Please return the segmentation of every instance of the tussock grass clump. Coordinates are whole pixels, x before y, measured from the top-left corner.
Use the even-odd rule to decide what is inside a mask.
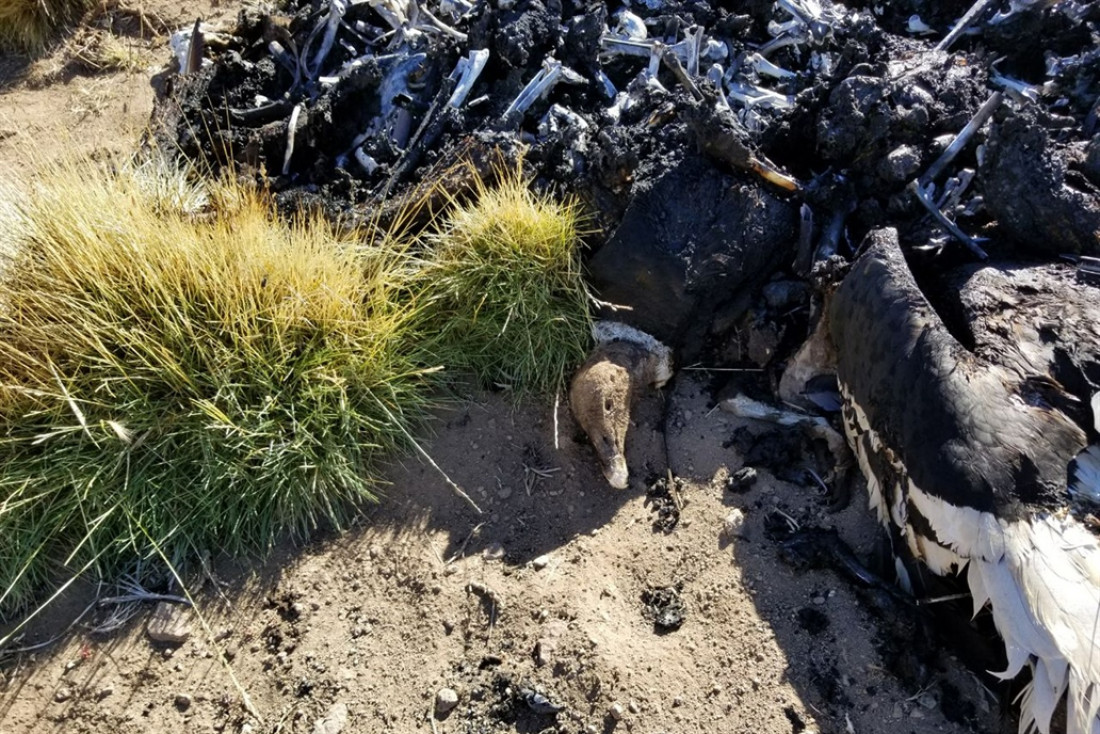
[[[577,202],[534,193],[518,171],[502,172],[500,183],[491,187],[478,178],[475,195],[468,203],[456,202],[431,235],[426,238],[425,261],[419,276],[425,323],[430,325],[440,361],[448,368],[471,372],[483,385],[503,385],[521,392],[549,392],[560,386],[568,370],[583,361],[590,338],[590,296],[584,281],[579,251],[581,218]]]
[[[182,178],[139,169],[114,172],[90,165],[50,170],[17,201],[0,203],[7,224],[0,239],[0,355],[0,614],[31,600],[44,581],[89,565],[111,574],[136,558],[222,548],[230,552],[265,550],[283,531],[306,532],[321,523],[342,524],[355,503],[374,499],[376,486],[371,470],[377,457],[403,443],[427,402],[427,379],[407,341],[417,305],[408,301],[405,258],[397,248],[365,245],[352,235],[343,235],[316,215],[280,221],[260,193],[233,185],[195,187]]]
[[[0,51],[33,52],[41,50],[58,27],[76,20],[94,5],[93,0],[3,0],[0,4]]]

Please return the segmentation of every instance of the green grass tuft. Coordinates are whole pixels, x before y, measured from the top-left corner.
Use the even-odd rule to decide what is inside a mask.
[[[533,192],[519,171],[504,172],[499,183],[491,188],[479,179],[474,198],[468,203],[457,202],[426,239],[424,261],[419,276],[419,298],[424,304],[422,314],[440,362],[448,368],[471,372],[482,385],[503,385],[520,393],[553,391],[561,386],[568,372],[584,359],[590,339],[590,296],[584,281],[579,249],[582,220],[576,200],[561,201]]]
[[[94,5],[93,0],[3,0],[0,4],[0,51],[10,51],[26,53],[38,52],[45,46],[56,29],[65,24],[73,22]]]
[[[90,165],[48,171],[16,201],[0,201],[5,226],[0,237],[0,406],[0,614],[31,602],[44,583],[92,561],[102,573],[114,573],[136,558],[153,557],[157,545],[171,557],[201,549],[262,552],[284,531],[306,533],[319,524],[343,524],[356,503],[376,498],[375,460],[400,445],[429,403],[429,380],[409,339],[419,310],[408,298],[407,261],[399,248],[367,245],[353,235],[343,235],[316,215],[281,221],[261,194],[235,185],[194,186],[179,175],[134,168],[115,173]]]

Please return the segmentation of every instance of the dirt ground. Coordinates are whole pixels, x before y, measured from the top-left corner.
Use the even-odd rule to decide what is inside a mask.
[[[774,523],[835,527],[862,557],[872,555],[876,532],[860,486],[846,510],[832,514],[822,493],[761,473],[760,481],[742,493],[728,491],[726,478],[744,463],[733,444],[736,430],[770,431],[719,410],[706,372],[684,372],[660,395],[647,396],[637,408],[627,450],[633,479],[625,492],[608,488],[563,404],[515,402],[501,395],[478,394],[440,415],[425,451],[485,511],[481,516],[454,494],[437,469],[413,456],[390,470],[386,501],[365,511],[357,527],[298,548],[288,543],[263,563],[217,558],[197,601],[202,620],[176,609],[191,631],[181,643],[152,642],[147,633],[152,604],[112,635],[90,634],[83,624],[112,610],[95,610],[56,643],[0,661],[0,733],[49,732],[432,732],[845,732],[860,733],[999,731],[1002,719],[996,698],[950,654],[923,656],[929,667],[914,673],[907,662],[920,644],[901,621],[831,569],[798,569],[783,561]],[[163,72],[170,53],[163,33],[144,40],[140,33],[123,37],[139,61],[121,73],[93,73],[71,62],[76,36],[39,61],[0,60],[0,169],[19,168],[30,145],[49,157],[66,151],[108,156],[132,150],[152,108],[151,78]],[[171,28],[232,15],[234,6],[190,2],[145,4],[143,11]],[[79,589],[32,626],[19,644],[30,648],[61,633],[92,596]],[[670,500],[648,499],[646,489],[669,472],[683,482]],[[446,714],[433,715],[438,690],[454,690],[459,704]],[[681,511],[675,528],[658,528],[661,506]]]

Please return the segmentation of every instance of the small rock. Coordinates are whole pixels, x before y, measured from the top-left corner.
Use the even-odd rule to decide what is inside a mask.
[[[180,693],[175,696],[174,701],[175,707],[181,711],[189,709],[192,703],[192,696],[186,693]]]
[[[888,182],[899,183],[909,179],[920,168],[921,162],[920,150],[911,145],[902,145],[889,152],[881,162],[879,168],[880,175]]]
[[[633,700],[629,700],[627,707],[630,712],[634,714],[637,714],[641,712],[641,708],[639,704]]]
[[[917,698],[919,704],[924,708],[928,710],[933,710],[937,708],[938,702],[936,696],[931,693],[927,692]]]
[[[337,702],[332,705],[323,718],[316,721],[312,730],[313,734],[339,734],[347,726],[349,713],[347,705],[342,702]]]
[[[436,694],[435,709],[437,715],[442,715],[447,713],[456,707],[459,701],[458,694],[454,689],[445,687],[440,689]]]
[[[818,605],[824,605],[826,601],[825,597],[821,596],[815,596],[812,600],[813,604]]]
[[[452,634],[455,628],[455,622],[450,619],[444,619],[442,622],[445,634],[449,635]]]
[[[532,561],[532,565],[535,570],[540,570],[544,568],[549,564],[550,560],[550,554],[545,554],[536,558]]]
[[[742,510],[734,507],[724,519],[721,533],[723,537],[728,540],[732,539],[738,535],[744,526],[745,520],[745,516]]]
[[[621,721],[625,714],[625,709],[621,703],[616,702],[611,705],[608,714],[614,721]]]
[[[250,723],[246,721],[241,727],[239,734],[253,734],[254,730],[255,730],[254,726]]]
[[[114,694],[114,688],[111,686],[104,686],[97,694],[97,700],[102,700]]]
[[[541,639],[536,642],[534,650],[534,657],[536,665],[543,666],[548,665],[551,659],[549,652],[550,644]]]
[[[67,701],[72,697],[72,693],[70,689],[66,687],[60,687],[55,693],[54,698],[55,702],[61,703]]]
[[[511,489],[502,485],[498,490],[497,496],[503,500],[508,499],[512,493]]]
[[[168,602],[159,602],[155,608],[146,628],[148,637],[155,642],[174,644],[181,644],[189,639],[191,632],[191,610],[187,607],[172,604]]]
[[[503,547],[500,543],[493,543],[484,548],[482,555],[485,560],[499,560],[503,558],[505,554],[505,551]]]
[[[685,700],[680,696],[675,696],[672,701],[672,707],[675,708],[682,706]]]

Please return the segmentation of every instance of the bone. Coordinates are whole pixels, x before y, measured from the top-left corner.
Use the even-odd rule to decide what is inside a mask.
[[[307,68],[307,77],[314,80],[319,76],[323,64],[331,50],[334,43],[336,33],[347,9],[347,4],[345,0],[330,0],[328,13],[324,20],[324,34],[321,45],[313,59],[312,70]]]
[[[961,230],[956,223],[947,217],[936,205],[932,198],[932,192],[934,184],[921,185],[919,181],[915,180],[908,185],[907,189],[914,194],[920,203],[931,213],[938,223],[965,245],[974,254],[981,260],[988,260],[988,255],[980,245],[977,240],[971,237]]]
[[[668,49],[661,55],[661,59],[670,69],[677,78],[677,79],[692,95],[696,101],[702,101],[705,97],[692,80],[692,75],[683,66],[677,56]]]
[[[428,22],[416,24],[416,28],[426,31],[438,31],[459,41],[465,43],[468,39],[467,34],[457,30],[444,22],[434,15],[426,8],[420,8],[419,12]]]
[[[562,77],[564,73],[564,68],[561,62],[548,58],[544,63],[542,68],[525,87],[505,111],[504,115],[506,119],[514,115],[522,115],[536,101],[550,90]]]
[[[288,122],[287,137],[287,142],[282,171],[282,175],[288,175],[294,150],[296,129],[300,113],[302,108],[302,104],[296,104],[293,109]]]
[[[977,0],[948,33],[936,46],[934,50],[941,51],[947,51],[954,42],[989,8],[995,4],[995,0]]]
[[[405,9],[394,0],[367,0],[369,5],[374,9],[393,30],[399,33],[404,29],[408,21]]]
[[[922,186],[935,180],[964,148],[973,136],[992,115],[1003,99],[1003,94],[998,91],[990,95],[973,117],[945,149],[938,159],[934,162],[920,179]]]
[[[741,82],[736,82],[728,85],[728,95],[730,99],[737,101],[749,108],[758,106],[764,109],[774,109],[785,110],[793,107],[794,98],[764,88]]]
[[[490,53],[487,48],[474,51],[470,51],[468,57],[459,60],[452,77],[458,76],[458,82],[452,95],[447,104],[451,107],[456,109],[462,106],[487,63]]]
[[[789,79],[796,78],[797,74],[777,66],[758,53],[752,53],[746,57],[745,62],[753,68],[759,74],[763,76],[768,76],[777,79]]]

